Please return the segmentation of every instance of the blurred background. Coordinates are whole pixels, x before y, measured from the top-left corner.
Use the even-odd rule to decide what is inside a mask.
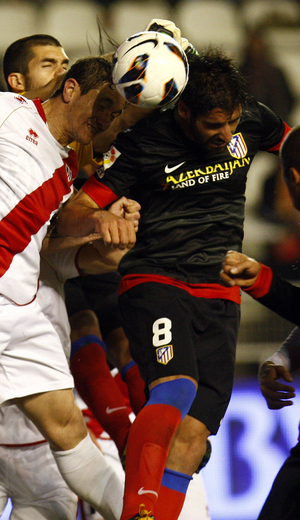
[[[183,35],[199,50],[211,43],[222,47],[238,62],[249,82],[249,89],[256,99],[265,103],[292,126],[300,122],[300,1],[294,0],[0,0],[0,59],[9,44],[16,39],[36,33],[48,33],[60,40],[72,62],[81,57],[99,53],[99,24],[105,53],[113,49],[112,41],[119,45],[127,36],[144,29],[152,18],[171,19],[181,30]],[[212,439],[213,449],[212,460],[203,473],[212,520],[255,520],[279,467],[297,440],[300,411],[297,396],[294,406],[277,412],[268,410],[258,388],[257,375],[259,364],[276,350],[294,326],[265,309],[246,295],[242,296],[242,319],[237,352],[236,381],[230,405],[217,437]],[[279,274],[300,285],[300,214],[293,209],[280,174],[277,158],[267,154],[258,154],[250,170],[247,191],[244,252],[269,265]],[[1,76],[0,90],[6,90]]]

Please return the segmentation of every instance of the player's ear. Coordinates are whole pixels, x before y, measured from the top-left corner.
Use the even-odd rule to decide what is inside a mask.
[[[297,168],[293,167],[290,167],[288,172],[288,176],[290,184],[293,186],[299,186],[300,184],[300,172]]]
[[[190,119],[191,112],[190,110],[182,100],[181,99],[178,103],[178,112],[179,116],[183,118],[184,119]]]
[[[17,93],[21,93],[25,91],[26,89],[26,85],[25,76],[21,73],[14,72],[16,73],[10,73],[7,79],[8,83],[13,91]]]
[[[76,98],[80,96],[81,92],[78,82],[73,78],[68,78],[70,79],[67,79],[64,85],[63,94],[63,98],[66,103],[69,103],[74,97],[75,96]]]

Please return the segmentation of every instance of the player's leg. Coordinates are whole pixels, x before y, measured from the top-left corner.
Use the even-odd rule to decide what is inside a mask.
[[[258,517],[258,520],[293,520],[298,518],[300,509],[300,442],[291,451],[290,455],[286,460],[280,469],[273,483],[272,487],[268,496]]]
[[[131,407],[135,415],[137,415],[144,405],[146,401],[145,390],[145,384],[140,374],[137,363],[131,358],[129,347],[129,342],[122,327],[117,327],[108,331],[105,336],[105,342],[108,346],[108,350],[114,364],[118,369],[124,382],[126,384]]]
[[[185,416],[195,396],[197,383],[197,363],[194,354],[192,335],[188,317],[178,321],[178,316],[183,316],[184,305],[180,298],[183,292],[169,286],[163,287],[159,284],[142,284],[121,295],[120,304],[126,334],[129,339],[133,357],[137,362],[150,390],[148,402],[139,413],[131,428],[127,444],[125,489],[122,519],[127,520],[138,513],[140,506],[144,505],[146,511],[152,511],[159,495],[161,481],[170,444],[173,436],[182,420]],[[139,516],[143,516],[142,509]]]
[[[104,457],[88,436],[82,414],[75,404],[72,390],[73,380],[59,337],[52,325],[43,313],[37,300],[25,306],[16,306],[7,301],[0,307],[1,327],[0,349],[2,353],[0,359],[3,376],[0,380],[0,402],[14,400],[39,429],[51,445],[56,462],[63,477],[71,489],[79,496],[90,502],[101,512],[104,498],[106,502],[108,488],[112,488],[112,494],[118,487],[118,478],[114,488],[113,481],[115,474],[111,471]],[[112,503],[113,510],[109,510],[110,518],[115,519],[120,515],[122,486],[119,485],[119,500],[115,499]]]
[[[84,310],[77,313],[70,318],[71,328],[71,341],[72,339],[70,366],[74,379],[76,388],[79,394],[100,424],[115,442],[121,458],[126,444],[131,423],[127,406],[122,393],[111,374],[107,361],[107,350],[106,345],[101,338],[101,334],[97,318],[95,314],[92,310]]]
[[[7,470],[8,462],[6,459],[6,450],[2,447],[0,445],[0,455],[1,459],[0,470],[0,515],[2,514],[6,506],[8,498],[7,485],[8,484],[7,479]]]
[[[155,509],[158,513],[158,518],[164,511],[164,520],[173,520],[178,517],[184,502],[184,495],[187,491],[189,485],[188,476],[192,476],[198,467],[203,464],[203,456],[206,455],[208,435],[217,433],[221,420],[224,415],[230,398],[233,381],[235,352],[239,317],[239,307],[234,303],[221,300],[210,300],[194,298],[193,327],[196,334],[195,345],[199,375],[199,383],[196,397],[192,404],[188,414],[180,425],[172,441],[166,467],[166,473],[163,478],[160,495]],[[172,507],[166,510],[164,505],[172,492]]]
[[[116,444],[120,455],[122,457],[131,424],[128,414],[128,410],[123,395],[111,374],[107,359],[107,347],[103,340],[96,313],[92,310],[90,298],[95,289],[91,288],[92,293],[85,295],[83,281],[79,278],[67,281],[65,287],[66,301],[71,329],[71,340],[72,344],[70,366],[79,395],[87,405],[103,428],[111,437]],[[94,276],[95,284],[98,277]]]
[[[137,414],[145,403],[145,386],[136,363],[132,359],[129,348],[129,342],[122,327],[122,323],[118,306],[118,287],[121,277],[117,272],[98,275],[91,275],[83,277],[79,280],[81,288],[90,304],[90,308],[94,310],[97,316],[102,336],[108,348],[108,358],[118,369],[123,379],[127,386],[131,406],[134,413]]]
[[[195,473],[189,485],[183,507],[179,516],[177,520],[211,520],[209,512],[209,504],[207,504],[207,500],[205,492],[205,488],[201,474]]]
[[[56,462],[61,473],[68,485],[79,497],[88,502],[99,512],[108,518],[117,519],[120,513],[122,498],[122,486],[117,476],[100,451],[92,441],[87,432],[81,411],[74,402],[72,389],[66,389],[32,395],[16,399],[16,403],[20,408],[34,423],[49,442]]]
[[[76,520],[78,497],[69,488],[59,472],[57,466],[47,442],[43,444],[28,446],[19,448],[13,447],[5,448],[9,456],[9,471],[7,478],[10,483],[11,492],[11,496],[13,503],[13,508],[11,520],[58,520]]]

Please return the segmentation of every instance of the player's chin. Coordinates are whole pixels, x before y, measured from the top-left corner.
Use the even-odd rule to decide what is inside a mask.
[[[216,142],[209,142],[207,146],[207,147],[211,153],[218,153],[224,151],[227,145],[227,143],[221,142],[223,143]]]

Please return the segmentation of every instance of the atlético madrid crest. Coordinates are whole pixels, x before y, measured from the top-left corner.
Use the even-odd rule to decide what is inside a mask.
[[[245,157],[247,153],[247,147],[243,137],[241,133],[240,133],[233,135],[232,139],[228,146],[227,147],[231,155],[235,158],[240,159]]]
[[[158,363],[160,363],[166,365],[173,357],[173,346],[171,345],[167,345],[159,348],[157,348],[156,353]]]

